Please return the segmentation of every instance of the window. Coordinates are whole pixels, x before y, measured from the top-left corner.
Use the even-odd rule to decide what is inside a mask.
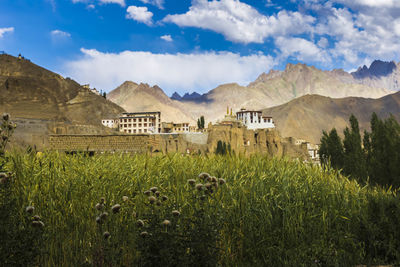
[[[136,122],[136,118],[135,119],[134,117],[133,122]]]
[[[140,130],[139,128],[138,133],[141,133],[141,129]]]
[[[144,129],[144,133],[148,132],[147,131],[147,129]]]
[[[131,133],[131,130],[128,130],[128,133]]]
[[[142,120],[143,119],[139,118],[138,121],[141,122]]]
[[[138,127],[142,127],[142,124],[140,123],[139,122]]]
[[[128,119],[128,122],[131,122],[131,119]]]
[[[132,126],[132,124],[128,124],[128,127],[131,128]]]
[[[133,133],[136,133],[136,129],[135,130],[134,128]]]
[[[133,127],[136,127],[137,124],[135,123],[134,122]]]
[[[124,119],[124,122],[127,122],[127,119]]]
[[[127,124],[124,124],[125,129],[127,126]]]
[[[147,127],[147,123],[144,123],[143,126],[146,127]]]

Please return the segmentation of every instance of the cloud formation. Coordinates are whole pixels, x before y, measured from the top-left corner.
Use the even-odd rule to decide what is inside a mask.
[[[141,7],[133,6],[129,6],[127,9],[127,11],[126,18],[130,19],[143,23],[147,25],[152,25],[152,19],[153,13],[149,11],[148,11],[147,7]]]
[[[156,6],[160,9],[164,9],[164,0],[139,0],[143,3],[146,4],[150,4]]]
[[[164,35],[160,37],[163,41],[164,40],[168,42],[172,42],[173,40],[171,36],[172,35]]]
[[[103,4],[118,4],[125,8],[126,5],[125,0],[97,0],[98,3]],[[92,5],[94,4],[91,4],[97,1],[93,0],[72,0],[73,3],[84,3]]]
[[[305,15],[298,12],[293,12],[284,10],[273,16],[266,16],[261,14],[253,7],[238,0],[215,0],[211,1],[203,0],[195,0],[187,13],[182,14],[168,15],[162,21],[174,23],[182,27],[196,27],[211,30],[224,35],[227,40],[244,44],[253,43],[263,43],[267,37],[276,36],[282,36],[292,34],[301,34],[310,31],[315,20],[312,16]]]
[[[245,85],[256,79],[259,74],[270,69],[274,63],[272,57],[260,54],[255,54],[247,56],[240,56],[239,54],[228,52],[207,52],[187,54],[157,54],[149,52],[133,51],[126,51],[119,53],[105,53],[92,49],[87,49],[81,48],[83,55],[81,59],[74,61],[68,62],[65,67],[65,75],[72,77],[81,83],[89,83],[98,88],[109,91],[115,88],[125,81],[130,80],[137,82],[144,82],[158,85],[165,90],[167,94],[171,94],[175,91],[184,92],[195,90],[199,92],[205,92],[223,83],[234,82]]]
[[[8,27],[6,28],[0,28],[0,38],[1,38],[3,37],[5,33],[10,33],[14,32],[14,27]]]
[[[56,29],[58,30],[54,30],[50,32],[52,36],[57,37],[61,37],[66,38],[71,37],[71,34],[67,32],[63,31]]]

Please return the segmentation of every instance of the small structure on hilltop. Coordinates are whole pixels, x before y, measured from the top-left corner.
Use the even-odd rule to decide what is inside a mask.
[[[102,121],[102,125],[106,126],[107,127],[115,129],[118,128],[119,124],[119,119],[103,119]]]
[[[236,118],[237,120],[242,122],[247,128],[252,130],[261,129],[266,129],[275,128],[275,125],[273,120],[271,116],[264,116],[262,115],[262,111],[253,111],[247,110],[243,108],[238,112],[236,114]]]
[[[161,112],[157,111],[155,112],[144,112],[126,113],[128,112],[123,113],[118,122],[119,126],[119,132],[138,134],[143,133],[161,133]]]

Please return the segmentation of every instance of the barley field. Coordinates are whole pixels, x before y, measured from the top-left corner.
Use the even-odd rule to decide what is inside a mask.
[[[360,185],[335,171],[287,159],[279,159],[258,155],[249,157],[235,156],[206,156],[101,154],[90,156],[83,154],[70,155],[54,152],[13,152],[8,154],[5,170],[10,172],[9,177],[0,184],[1,226],[0,232],[2,239],[0,250],[1,262],[4,266],[233,266],[354,266],[360,264],[400,264],[400,199],[396,190]]]

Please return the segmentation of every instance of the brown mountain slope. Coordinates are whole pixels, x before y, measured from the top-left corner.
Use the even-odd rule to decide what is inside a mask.
[[[85,124],[101,126],[101,119],[107,117],[114,116],[124,111],[122,108],[82,87],[77,83],[69,78],[65,79],[59,75],[49,71],[34,64],[27,60],[17,58],[7,55],[0,55],[0,112],[8,112],[14,117],[20,117],[36,119],[48,119],[79,124]]]
[[[74,133],[78,134],[95,133],[106,133],[111,131],[101,125],[101,119],[116,116],[125,110],[115,104],[95,94],[84,88],[74,81],[70,79],[65,79],[61,76],[38,66],[27,60],[15,58],[9,55],[0,55],[0,112],[6,112],[10,113],[12,118],[17,124],[17,128],[13,137],[16,144],[27,144],[39,147],[45,146],[47,142],[47,135],[50,133]]]
[[[353,114],[358,118],[361,130],[368,129],[371,116],[373,112],[377,113],[379,117],[385,118],[392,114],[400,121],[400,92],[377,99],[371,99],[355,97],[351,97],[339,99],[335,99],[323,96],[315,95],[308,95],[301,97],[279,106],[268,108],[263,110],[264,114],[272,115],[276,122],[277,128],[285,138],[290,136],[310,141],[318,144],[323,130],[329,130],[334,127],[339,131],[340,135],[348,124],[349,115]]]
[[[157,86],[150,87],[148,84],[137,84],[131,81],[127,81],[108,94],[108,99],[120,106],[129,112],[152,111],[161,111],[161,121],[188,122],[194,126],[195,120],[183,110],[180,109],[176,101],[172,100]]]
[[[314,67],[303,64],[287,64],[285,71],[271,71],[267,74],[263,73],[252,83],[245,87],[237,84],[227,84],[219,86],[201,97],[200,101],[181,101],[181,109],[189,111],[194,118],[204,115],[209,121],[214,121],[223,117],[227,106],[237,110],[243,107],[250,109],[260,109],[279,105],[290,101],[298,97],[309,94],[317,94],[337,98],[355,96],[373,98],[378,98],[393,92],[386,89],[371,87],[357,83],[350,74],[344,75],[337,70],[333,71],[322,71]]]

